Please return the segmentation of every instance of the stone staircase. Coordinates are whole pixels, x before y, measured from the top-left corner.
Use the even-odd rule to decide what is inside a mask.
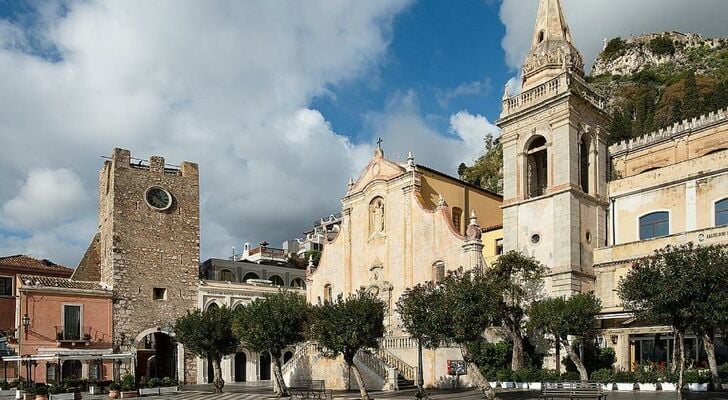
[[[375,351],[360,351],[356,356],[354,360],[362,364],[385,381],[389,383],[390,390],[404,390],[411,389],[416,387],[415,383],[417,378],[417,368],[410,365],[395,355],[387,349],[381,347]],[[285,376],[292,371],[303,358],[316,354],[318,350],[315,342],[309,341],[301,345],[295,352],[291,359],[282,366],[282,374]]]

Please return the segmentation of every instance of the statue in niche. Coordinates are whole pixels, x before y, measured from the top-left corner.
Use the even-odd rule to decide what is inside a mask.
[[[370,204],[370,229],[372,234],[384,233],[385,228],[385,214],[384,202],[382,198],[375,198]]]

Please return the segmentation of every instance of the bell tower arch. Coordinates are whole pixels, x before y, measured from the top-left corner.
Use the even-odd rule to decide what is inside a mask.
[[[610,118],[604,109],[604,100],[588,86],[584,78],[582,56],[573,44],[572,37],[559,0],[540,0],[531,48],[523,66],[523,83],[521,93],[514,95],[504,93],[502,113],[497,123],[502,130],[504,185],[504,249],[521,251],[533,256],[550,268],[547,289],[551,296],[569,295],[590,290],[595,279],[592,263],[593,249],[606,244],[607,214],[607,126]]]

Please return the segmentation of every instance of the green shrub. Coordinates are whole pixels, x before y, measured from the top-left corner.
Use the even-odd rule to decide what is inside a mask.
[[[675,46],[673,40],[667,36],[660,36],[650,40],[649,47],[652,52],[657,55],[671,55],[675,53]]]
[[[642,368],[636,373],[637,383],[657,383],[659,380],[659,374],[652,368]]]
[[[0,390],[9,390],[10,386],[10,384],[5,380],[4,380],[0,382]]]
[[[116,382],[112,382],[109,386],[108,388],[109,390],[113,390],[117,391],[121,389],[121,385],[120,384]]]
[[[503,370],[498,370],[496,374],[496,377],[499,382],[509,382],[513,380],[512,373],[512,371],[508,369],[501,369]]]
[[[47,395],[49,391],[47,386],[43,384],[39,384],[35,386],[34,390],[34,394],[39,395]]]
[[[522,369],[514,372],[513,375],[514,380],[518,382],[539,382],[541,379],[541,371],[533,368],[525,368],[527,369]]]
[[[161,383],[160,379],[156,378],[152,378],[148,381],[147,386],[149,388],[155,388],[160,386],[161,384]]]
[[[48,393],[51,394],[59,394],[63,392],[63,388],[61,386],[57,385],[49,385],[48,388]]]
[[[701,384],[710,382],[710,375],[705,371],[691,369],[684,372],[684,383],[696,383]]]
[[[627,47],[626,42],[621,39],[621,37],[617,37],[609,41],[602,53],[603,58],[608,61],[618,57],[622,55]]]
[[[607,383],[614,383],[614,372],[609,368],[603,368],[593,372],[590,377],[591,380],[606,384]]]
[[[618,383],[635,383],[637,382],[637,378],[635,373],[630,371],[619,371],[614,374],[614,381]]]
[[[540,380],[544,382],[553,382],[558,381],[560,380],[560,376],[555,370],[543,369],[540,372]]]
[[[163,377],[161,381],[161,386],[166,386],[164,387],[171,386],[176,386],[177,384],[177,382],[173,380],[169,377]]]
[[[578,372],[574,371],[567,371],[561,374],[561,380],[568,381],[579,381],[580,379],[580,375]]]

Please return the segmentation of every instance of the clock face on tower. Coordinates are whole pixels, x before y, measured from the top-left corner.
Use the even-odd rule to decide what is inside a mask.
[[[160,187],[154,186],[147,189],[145,195],[145,199],[148,205],[155,210],[162,211],[167,210],[171,206],[172,202],[172,197],[170,193],[166,190]]]

